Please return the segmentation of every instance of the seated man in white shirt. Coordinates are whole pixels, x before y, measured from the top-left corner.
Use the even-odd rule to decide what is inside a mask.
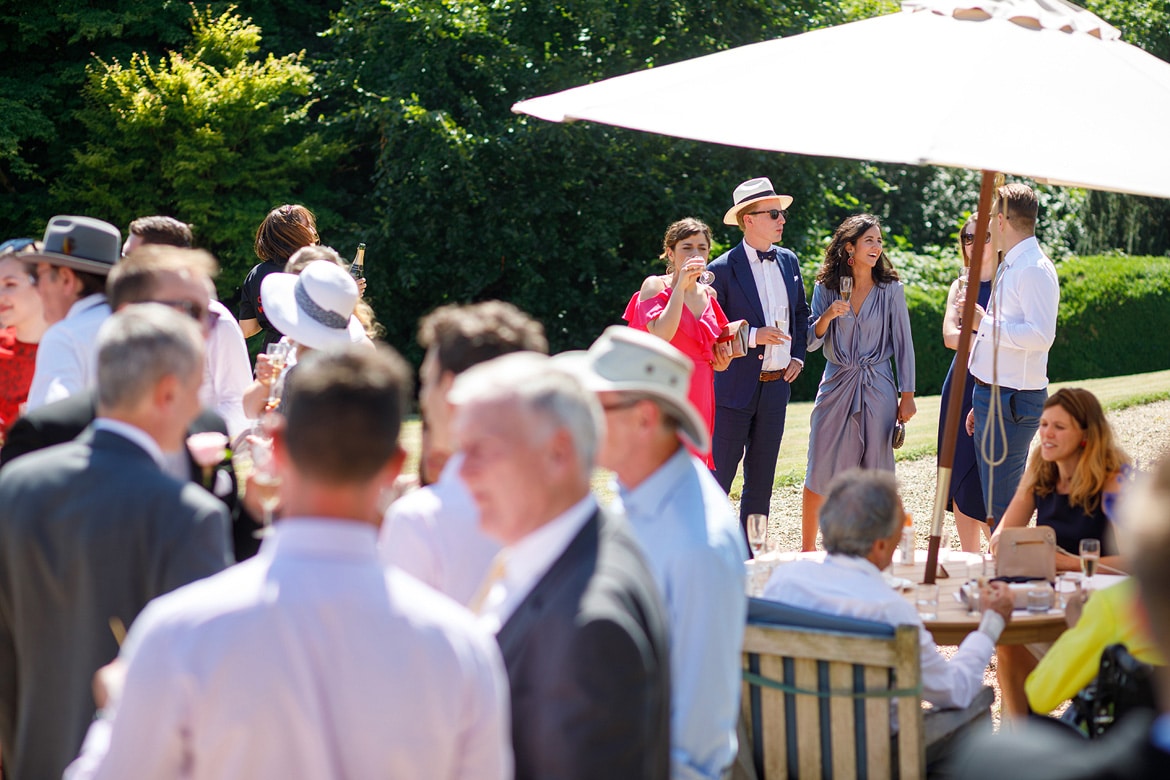
[[[285,396],[287,424],[274,426],[274,452],[285,514],[256,557],[150,604],[130,630],[116,666],[107,667],[100,679],[111,680],[124,668],[124,686],[91,730],[71,777],[260,779],[269,778],[511,778],[507,683],[500,654],[492,638],[465,609],[400,572],[383,569],[376,552],[376,502],[382,489],[394,482],[405,456],[397,441],[410,381],[407,364],[389,349],[351,345],[315,351],[301,362]]]
[[[828,553],[824,561],[801,560],[777,566],[765,588],[764,598],[830,614],[897,625],[908,624],[919,626],[923,698],[939,708],[963,708],[969,705],[982,688],[984,671],[995,649],[995,645],[1012,612],[1012,597],[1006,585],[995,582],[984,596],[985,607],[979,629],[969,634],[949,660],[939,653],[931,633],[925,629],[914,605],[888,585],[881,574],[890,564],[902,534],[904,512],[893,474],[882,471],[852,469],[833,478],[819,515],[823,544]]]

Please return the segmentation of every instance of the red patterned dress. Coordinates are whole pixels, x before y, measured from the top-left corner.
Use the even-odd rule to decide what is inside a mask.
[[[0,329],[0,433],[6,434],[9,428],[19,415],[20,406],[26,401],[34,370],[38,345],[18,341],[12,328]]]

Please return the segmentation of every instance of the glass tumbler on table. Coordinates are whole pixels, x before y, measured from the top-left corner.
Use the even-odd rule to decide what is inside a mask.
[[[762,553],[764,544],[767,536],[768,518],[767,514],[748,514],[746,521],[747,534],[749,544],[753,557],[758,557]]]

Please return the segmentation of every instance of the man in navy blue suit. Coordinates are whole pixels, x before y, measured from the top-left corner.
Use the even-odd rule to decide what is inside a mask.
[[[791,392],[790,385],[802,370],[806,351],[808,308],[798,260],[793,252],[775,245],[781,241],[791,196],[777,193],[769,178],[757,178],[742,183],[734,190],[733,205],[724,217],[724,225],[738,225],[744,233],[743,241],[708,265],[715,276],[716,297],[730,321],[745,319],[749,327],[749,352],[715,375],[716,410],[712,443],[716,480],[728,492],[742,459],[744,475],[739,517],[743,526],[749,514],[768,514],[776,464],[784,428],[786,411]]]

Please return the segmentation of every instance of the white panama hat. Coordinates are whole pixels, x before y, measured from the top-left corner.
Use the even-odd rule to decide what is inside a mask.
[[[726,213],[723,219],[724,224],[733,226],[738,224],[737,218],[739,213],[753,202],[768,199],[780,199],[780,210],[787,209],[794,200],[790,195],[778,194],[769,179],[765,177],[760,177],[743,182],[735,188],[733,195],[734,204]]]
[[[359,297],[357,283],[346,270],[329,260],[318,260],[307,265],[299,274],[273,273],[262,279],[260,300],[266,317],[276,329],[294,341],[312,349],[323,349],[332,345],[361,342],[365,335],[364,328],[352,313]]]
[[[680,437],[701,453],[709,452],[710,436],[705,422],[689,399],[690,380],[694,365],[688,357],[664,340],[645,332],[625,326],[611,326],[606,329],[587,351],[566,352],[556,356],[553,361],[579,377],[586,387],[595,392],[620,392],[644,395],[659,403],[678,423]]]

